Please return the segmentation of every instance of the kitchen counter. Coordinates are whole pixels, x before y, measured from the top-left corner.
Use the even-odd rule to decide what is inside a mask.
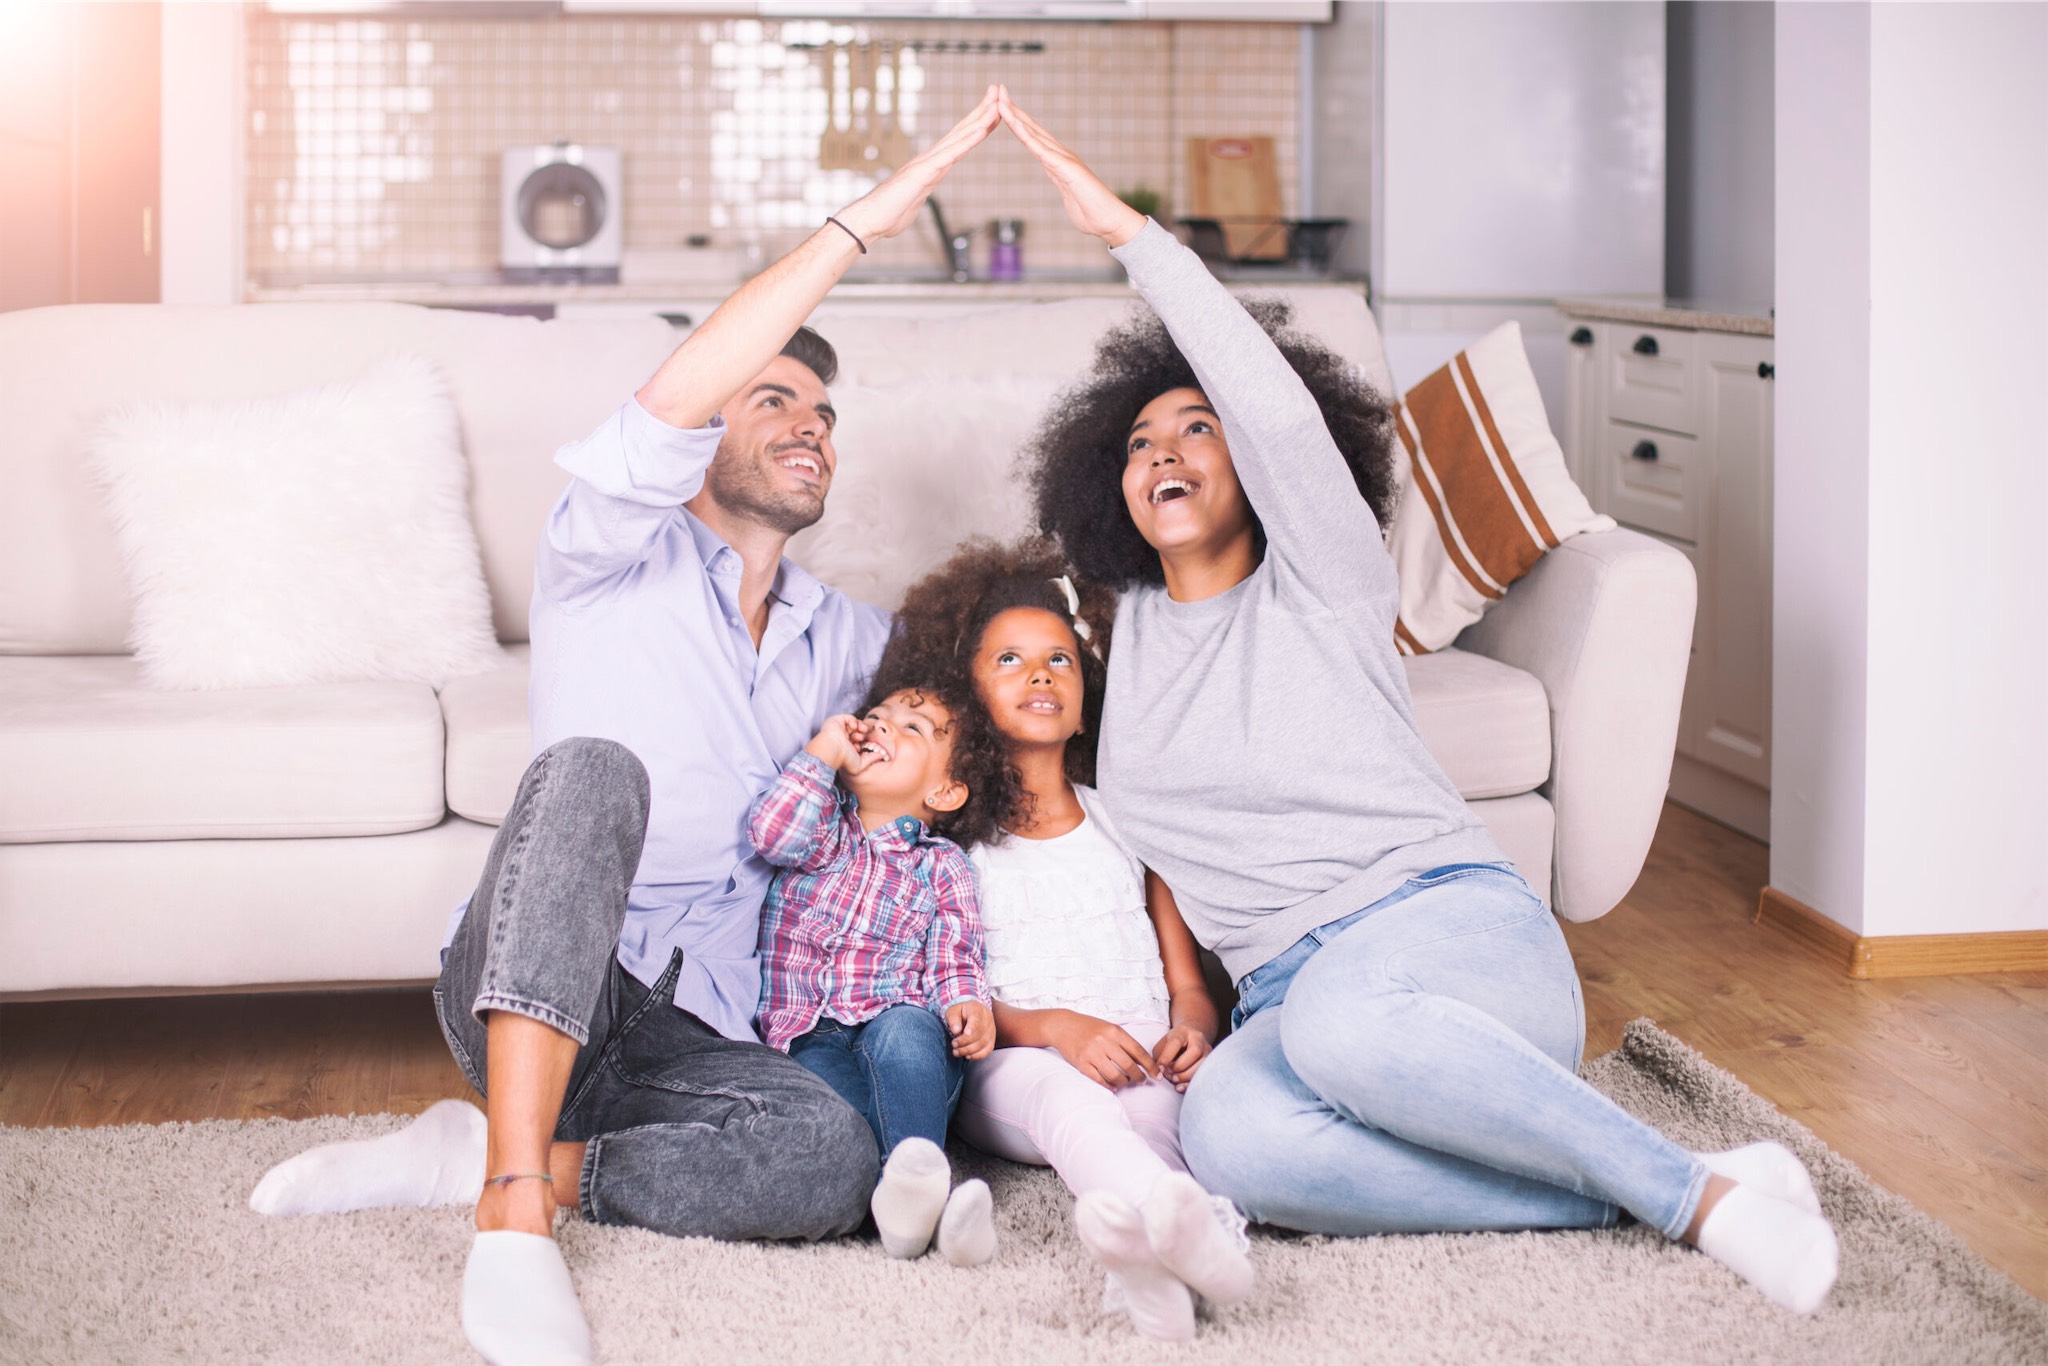
[[[250,303],[293,302],[393,301],[444,307],[516,309],[588,305],[720,301],[738,287],[738,283],[701,278],[610,284],[543,283],[508,284],[483,276],[422,280],[337,281],[251,286],[244,293]],[[1134,292],[1121,271],[1036,272],[1019,281],[974,280],[960,284],[936,275],[850,275],[833,288],[831,299],[836,302],[890,301],[1004,303],[1083,297],[1131,297]],[[1363,283],[1297,275],[1265,275],[1250,279],[1230,279],[1230,284],[1248,289],[1335,286],[1362,291]]]
[[[1707,301],[1675,299],[1559,298],[1556,305],[1559,311],[1571,317],[1663,327],[1774,337],[1774,311],[1769,305],[1716,303]]]

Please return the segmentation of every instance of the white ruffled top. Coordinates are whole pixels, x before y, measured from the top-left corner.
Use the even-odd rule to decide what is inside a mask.
[[[1009,835],[976,846],[970,854],[979,876],[988,983],[996,1000],[1024,1009],[1065,1008],[1118,1023],[1168,1020],[1168,999],[1156,934],[1146,907],[1142,866],[1117,837],[1093,788],[1075,785],[1085,818],[1072,832],[1046,839],[1027,839]]]

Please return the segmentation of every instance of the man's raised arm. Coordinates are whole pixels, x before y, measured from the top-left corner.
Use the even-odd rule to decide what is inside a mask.
[[[983,140],[999,119],[994,86],[979,105],[955,127],[731,296],[673,352],[644,386],[592,435],[561,450],[555,462],[575,477],[549,515],[537,564],[537,590],[557,603],[572,604],[597,599],[643,559],[679,507],[699,493],[723,431],[711,425],[722,409],[770,364],[869,242],[899,234],[913,223],[922,205],[953,165]]]
[[[998,122],[996,87],[991,86],[976,108],[926,150],[906,162],[889,177],[732,295],[680,345],[636,396],[651,415],[677,428],[701,428],[772,360],[870,243],[897,235],[912,225],[925,201],[954,164],[981,142]]]

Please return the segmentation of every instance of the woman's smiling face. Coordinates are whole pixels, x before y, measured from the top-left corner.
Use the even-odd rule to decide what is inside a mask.
[[[1163,555],[1217,553],[1234,540],[1251,534],[1253,514],[1237,477],[1219,419],[1201,389],[1186,387],[1164,392],[1141,409],[1128,434],[1122,489],[1131,520],[1147,543]]]
[[[1035,607],[1015,607],[1000,612],[988,622],[973,659],[974,682],[997,729],[1011,745],[1062,746],[1081,728],[1084,690],[1078,646],[1071,624],[1051,611]]]

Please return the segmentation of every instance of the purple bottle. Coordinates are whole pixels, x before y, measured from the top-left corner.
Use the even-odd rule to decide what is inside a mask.
[[[994,219],[989,262],[989,279],[1001,281],[1014,281],[1022,278],[1023,264],[1021,241],[1024,225],[1022,219]]]

